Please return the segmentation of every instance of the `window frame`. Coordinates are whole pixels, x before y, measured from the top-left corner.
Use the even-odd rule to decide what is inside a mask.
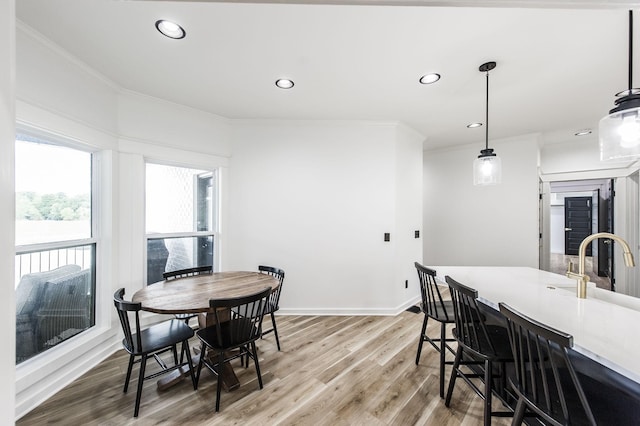
[[[148,277],[148,252],[147,248],[150,240],[173,238],[184,238],[211,237],[214,245],[213,260],[213,272],[219,271],[220,258],[219,229],[220,224],[219,220],[220,214],[220,190],[219,167],[215,167],[205,166],[201,164],[164,161],[145,157],[143,163],[144,170],[143,174],[144,178],[143,227],[144,236],[143,247],[143,281],[147,287]],[[213,192],[211,210],[211,220],[212,225],[210,231],[197,231],[165,232],[147,233],[147,205],[146,201],[147,185],[147,164],[152,164],[162,166],[201,170],[207,173],[211,173]]]
[[[45,144],[82,151],[91,155],[91,163],[90,176],[91,180],[90,191],[90,204],[91,208],[90,221],[90,236],[86,238],[17,245],[14,235],[14,263],[19,256],[56,250],[71,249],[82,246],[93,246],[91,275],[93,304],[91,313],[92,325],[78,333],[65,339],[59,343],[30,357],[16,364],[16,368],[22,369],[33,363],[39,363],[71,345],[75,345],[80,341],[97,332],[104,327],[103,312],[101,305],[102,298],[101,282],[99,278],[102,267],[101,246],[99,235],[100,208],[101,204],[100,199],[101,164],[100,151],[87,144],[72,138],[18,124],[15,131],[14,144],[19,140],[20,134],[40,140]],[[20,279],[20,271],[16,270],[14,274],[16,279]]]

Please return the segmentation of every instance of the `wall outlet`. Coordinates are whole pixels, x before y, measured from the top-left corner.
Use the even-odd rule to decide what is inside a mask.
[[[408,289],[408,280],[405,280],[405,289]]]

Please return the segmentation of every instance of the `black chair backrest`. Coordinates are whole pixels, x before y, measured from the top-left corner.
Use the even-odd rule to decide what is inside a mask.
[[[124,343],[127,349],[132,352],[138,352],[143,350],[141,340],[139,313],[141,309],[141,304],[123,300],[124,298],[125,288],[119,288],[114,294],[114,304],[119,316],[120,321],[124,335]],[[135,333],[132,329],[129,315],[131,311],[135,319]],[[136,339],[135,343],[133,338],[134,332]]]
[[[435,279],[436,275],[436,271],[426,267],[417,262],[414,263],[417,270],[422,298],[422,307],[424,312],[435,318],[446,318],[446,320],[453,320],[453,318],[449,318],[439,289]]]
[[[278,308],[281,291],[285,275],[285,272],[281,269],[269,266],[259,265],[258,269],[260,272],[268,274],[276,278],[279,282],[279,286],[272,290],[269,303],[272,310],[277,310]]]
[[[181,278],[191,276],[203,274],[212,274],[212,265],[208,265],[206,266],[200,266],[196,267],[177,270],[163,273],[163,278],[166,280]]]
[[[260,291],[251,295],[240,297],[220,299],[210,299],[210,309],[215,317],[215,322],[217,342],[217,347],[222,348],[229,348],[245,344],[258,339],[261,335],[261,331],[262,321],[269,298],[272,289],[268,287]]]
[[[497,354],[495,348],[487,331],[483,315],[478,306],[477,300],[478,294],[476,290],[466,286],[456,281],[447,275],[445,279],[449,287],[454,308],[456,335],[458,342],[462,344],[479,355],[484,356],[489,356]]]
[[[500,311],[507,319],[509,337],[514,357],[516,382],[513,383],[522,394],[536,406],[529,406],[529,408],[548,422],[558,424],[577,424],[583,422],[584,416],[589,424],[596,425],[595,420],[579,380],[568,355],[569,348],[573,347],[573,336],[545,325],[520,313],[504,303],[499,303]],[[577,414],[580,420],[575,420],[575,413],[567,403],[568,394],[577,395],[582,412]],[[576,400],[572,396],[569,400]]]

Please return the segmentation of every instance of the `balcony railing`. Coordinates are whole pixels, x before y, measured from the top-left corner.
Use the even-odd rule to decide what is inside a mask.
[[[38,250],[25,250],[16,252],[16,362],[20,363],[47,350],[81,332],[95,325],[95,243]]]

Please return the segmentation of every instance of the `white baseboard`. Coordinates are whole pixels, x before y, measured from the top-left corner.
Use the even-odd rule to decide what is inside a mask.
[[[420,296],[408,300],[394,308],[289,308],[281,307],[277,315],[299,315],[322,316],[394,316],[399,314],[408,308],[420,302]]]

